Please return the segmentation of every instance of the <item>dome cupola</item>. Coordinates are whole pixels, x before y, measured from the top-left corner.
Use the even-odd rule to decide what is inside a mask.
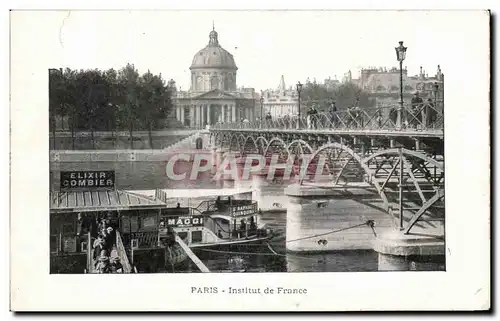
[[[237,70],[237,68],[232,54],[220,46],[218,39],[218,34],[213,26],[213,30],[209,34],[209,41],[208,45],[204,48],[198,51],[193,58],[192,63],[190,69],[204,69],[211,68]]]

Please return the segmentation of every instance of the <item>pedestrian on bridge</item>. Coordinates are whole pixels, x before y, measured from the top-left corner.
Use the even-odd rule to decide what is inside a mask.
[[[310,107],[312,108],[308,110],[307,114],[307,118],[308,128],[311,129],[316,129],[317,125],[317,111],[314,104]]]
[[[422,114],[423,100],[419,95],[419,91],[415,92],[414,96],[411,101],[411,111],[410,109],[411,114],[411,118],[412,119],[408,120],[409,117],[405,117],[407,118],[405,124],[408,128],[409,124],[412,127],[416,127],[420,124],[422,124]],[[412,125],[415,124],[415,126]]]
[[[265,118],[266,122],[270,122],[272,121],[272,117],[270,112],[267,113]]]
[[[329,116],[331,125],[330,128],[336,127],[337,120],[336,117],[337,110],[336,103],[335,101],[332,101],[330,107],[329,112]]]
[[[438,113],[437,112],[435,108],[435,104],[433,102],[431,98],[428,98],[426,106],[425,105],[426,122],[425,126],[427,127],[432,126],[432,124],[436,121]]]

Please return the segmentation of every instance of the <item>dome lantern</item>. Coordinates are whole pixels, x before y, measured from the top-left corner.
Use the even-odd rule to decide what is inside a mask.
[[[213,28],[209,35],[209,46],[219,46],[218,39],[218,35],[216,31],[215,32],[214,21],[213,23]]]

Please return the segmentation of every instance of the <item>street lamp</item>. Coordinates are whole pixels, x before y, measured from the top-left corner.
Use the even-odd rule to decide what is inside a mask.
[[[400,107],[398,110],[397,120],[397,124],[398,128],[401,128],[402,121],[403,101],[403,74],[402,69],[404,59],[405,61],[407,47],[403,47],[403,41],[399,41],[399,46],[395,48],[397,56],[397,60],[399,61],[400,65]]]
[[[437,99],[439,88],[439,84],[436,82],[435,81],[433,85],[434,93],[434,102],[437,107]]]
[[[297,127],[301,126],[300,125],[300,119],[301,101],[301,93],[303,85],[299,81],[296,85],[298,96],[298,120]]]
[[[263,91],[261,91],[260,104],[260,121],[262,121],[263,117],[263,104],[264,102]]]
[[[434,103],[435,109],[441,111],[439,112],[444,113],[444,103],[443,105],[439,104],[438,106],[438,99],[439,89],[440,86],[438,82],[434,82],[433,86],[434,92]],[[441,99],[441,95],[439,95],[440,96],[439,98],[444,101],[444,97],[443,95]]]

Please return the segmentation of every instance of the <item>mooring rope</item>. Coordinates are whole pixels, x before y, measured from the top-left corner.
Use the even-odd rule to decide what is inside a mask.
[[[375,224],[373,220],[367,220],[366,222],[355,225],[348,227],[324,233],[300,238],[286,241],[287,243],[307,239],[313,238],[326,235],[335,233],[347,230],[365,225],[371,227],[376,237],[376,234],[374,228]]]
[[[278,254],[271,246],[267,241],[266,244],[269,250],[276,255],[278,255]]]
[[[208,249],[200,249],[202,248],[196,250],[202,251],[216,253],[226,254],[245,255],[266,256],[280,256],[284,257],[291,256],[298,258],[311,260],[311,259],[316,260],[318,259],[313,257],[299,256],[290,254],[286,254],[278,253],[273,250],[271,250],[275,253],[269,253],[249,252],[229,251],[220,250]]]

